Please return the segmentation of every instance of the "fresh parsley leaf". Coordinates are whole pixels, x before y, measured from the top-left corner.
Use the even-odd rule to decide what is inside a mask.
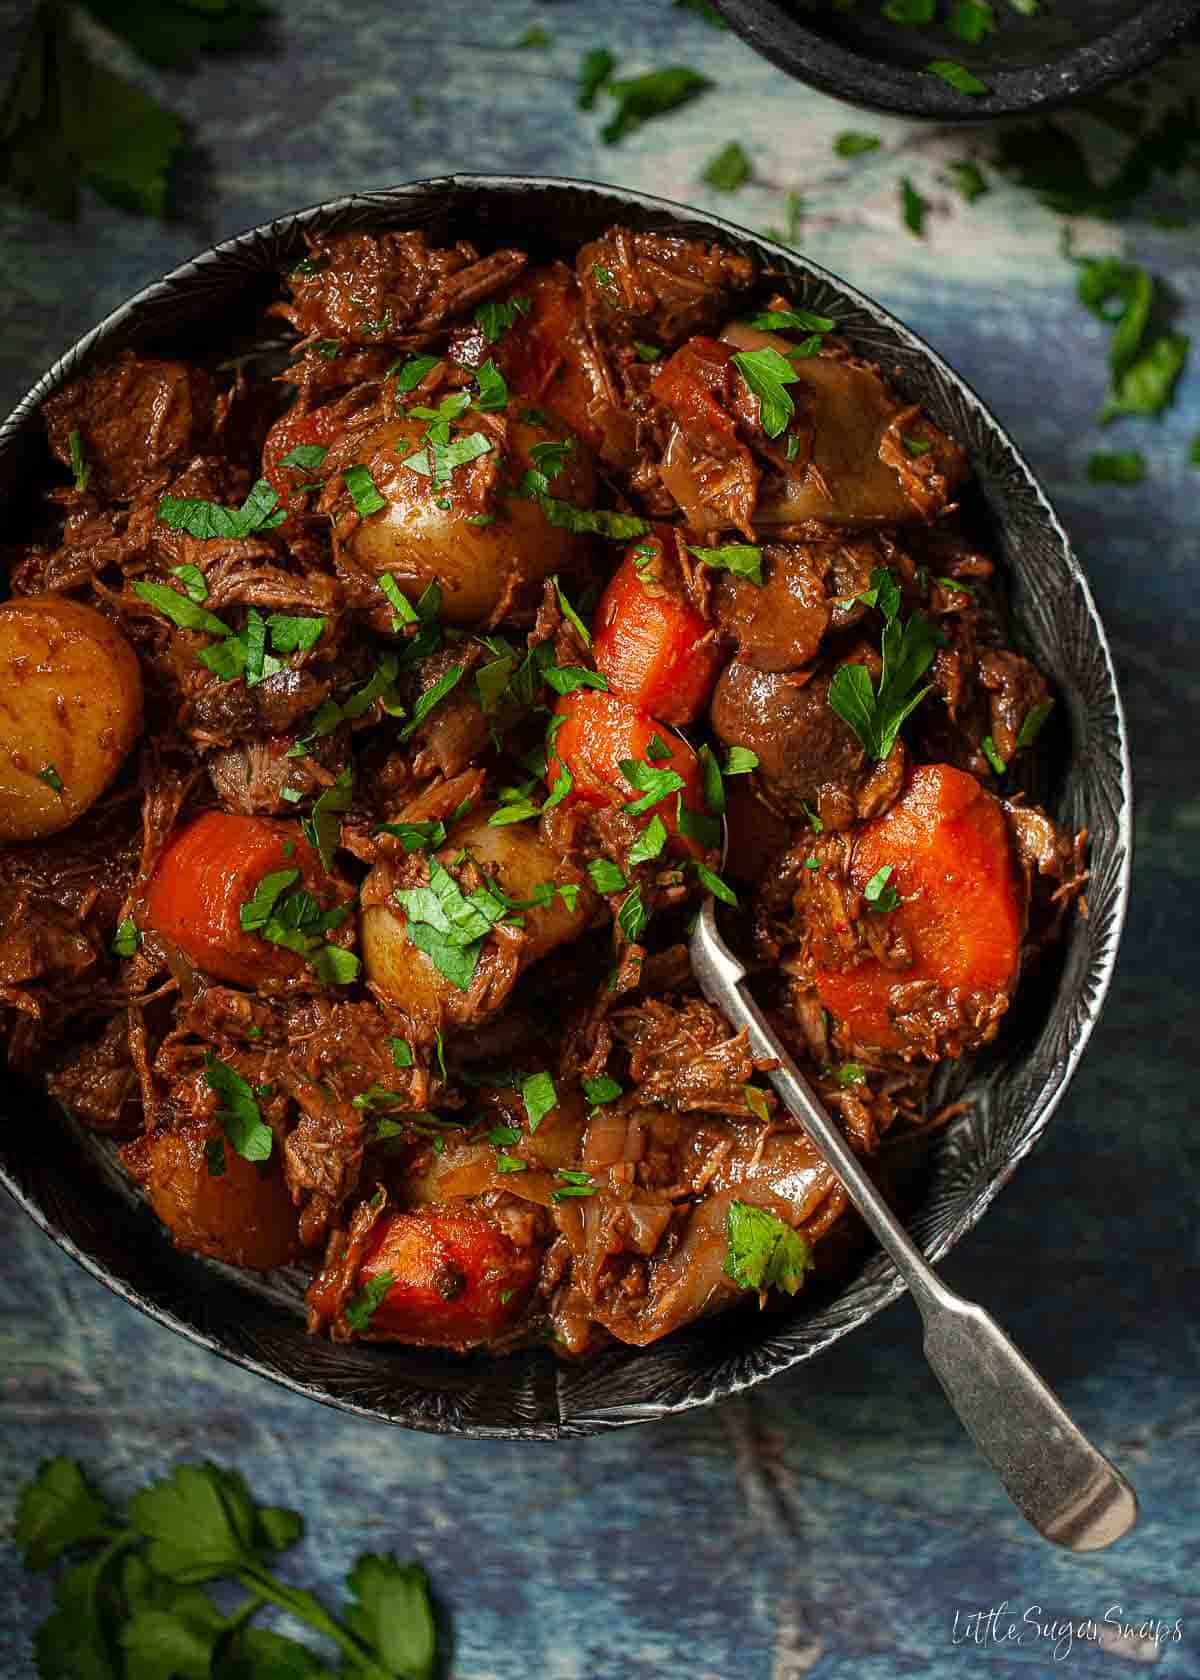
[[[352,768],[346,764],[340,771],[334,783],[324,788],[314,804],[310,816],[301,820],[302,831],[320,857],[323,869],[327,875],[331,873],[334,853],[340,843],[341,833],[340,817],[351,806],[353,793]]]
[[[649,915],[645,907],[641,887],[638,886],[628,893],[619,908],[617,915],[617,925],[631,942],[636,941],[645,929],[649,919]]]
[[[428,689],[423,692],[414,705],[411,717],[399,732],[398,739],[402,742],[408,740],[425,719],[458,684],[465,673],[466,667],[460,664],[450,668]]]
[[[543,1118],[559,1104],[554,1079],[548,1071],[541,1071],[525,1079],[521,1086],[522,1099],[525,1105],[530,1133],[535,1133]]]
[[[601,139],[608,144],[615,144],[651,120],[688,104],[713,85],[708,78],[687,67],[671,66],[633,78],[607,81],[603,91],[616,100],[616,112],[601,130]]]
[[[692,866],[704,890],[735,909],[739,901],[735,893],[722,878],[700,861],[693,861]]]
[[[805,1273],[812,1265],[811,1251],[804,1237],[767,1210],[752,1204],[735,1201],[730,1204],[727,1219],[727,1253],[723,1270],[742,1289],[762,1290],[775,1287],[794,1295],[800,1287]]]
[[[615,541],[626,542],[651,530],[648,522],[634,515],[604,510],[581,509],[573,504],[542,492],[534,491],[534,496],[548,522],[557,528],[562,528],[577,534],[595,534]]]
[[[276,653],[308,652],[316,645],[328,622],[324,617],[271,613],[266,622],[270,632],[272,646]]]
[[[584,1077],[581,1082],[584,1093],[589,1102],[595,1105],[606,1105],[618,1099],[622,1094],[622,1086],[615,1080],[606,1076],[596,1078]]]
[[[748,1084],[742,1088],[747,1107],[760,1121],[769,1122],[770,1118],[770,1110],[765,1092],[757,1087]]]
[[[140,944],[141,936],[136,924],[131,918],[125,918],[118,926],[110,946],[113,955],[120,958],[126,958],[134,955]]]
[[[577,611],[572,605],[564,591],[556,574],[552,579],[556,592],[556,596],[560,610],[582,640],[584,646],[590,649],[592,645],[592,637],[590,631]]]
[[[702,172],[702,180],[716,190],[724,192],[736,192],[751,176],[751,163],[742,146],[737,141],[731,141],[709,159]]]
[[[742,543],[735,543],[713,548],[686,544],[687,550],[704,564],[715,569],[724,569],[761,587],[764,581],[761,568],[762,550],[759,546]]]
[[[379,492],[369,468],[362,463],[351,465],[343,469],[342,477],[357,512],[363,519],[383,510],[387,505],[386,498]]]
[[[835,137],[833,149],[840,158],[851,158],[865,154],[880,148],[883,143],[877,136],[863,132],[844,131]]]
[[[865,900],[870,910],[881,913],[887,913],[895,910],[901,902],[899,895],[890,880],[894,870],[894,865],[884,865],[868,880],[863,890]]]
[[[866,1078],[866,1070],[863,1064],[855,1062],[847,1062],[838,1067],[835,1071],[834,1076],[836,1083],[841,1086],[846,1087],[865,1082]]]
[[[949,177],[967,203],[973,203],[979,198],[990,191],[990,186],[979,165],[973,159],[951,161],[947,166]]]
[[[1032,708],[1026,715],[1021,724],[1015,743],[1017,749],[1027,748],[1033,744],[1054,707],[1054,700],[1050,699]]]
[[[986,95],[992,91],[989,85],[960,63],[951,60],[937,59],[929,62],[924,68],[927,72],[938,77],[959,92],[974,97]]]
[[[193,564],[189,563],[170,568],[172,575],[178,578],[183,585],[189,599],[195,603],[202,603],[207,599],[208,593],[207,581],[204,572]]]
[[[54,765],[49,763],[36,773],[36,778],[47,786],[53,791],[60,794],[64,791],[64,783],[59,773]]]
[[[718,760],[710,747],[705,743],[697,755],[701,771],[704,789],[706,807],[710,814],[716,817],[722,816],[726,808],[726,802],[721,769]]]
[[[232,629],[216,616],[170,586],[151,582],[135,581],[132,586],[134,593],[161,612],[180,628],[199,631],[221,638],[230,638],[233,634]]]
[[[552,786],[550,795],[544,803],[542,809],[543,815],[563,802],[573,790],[573,776],[568,768],[560,763],[559,772]]]
[[[553,44],[553,35],[543,26],[533,23],[512,44],[513,49],[535,49],[544,50],[550,48]]]
[[[985,757],[991,767],[997,775],[1003,775],[1007,769],[1007,763],[999,754],[993,737],[989,734],[982,737],[980,744]]]
[[[68,441],[70,464],[76,491],[82,493],[86,490],[91,474],[91,465],[85,462],[82,451],[81,435],[78,430],[71,430]]]
[[[933,21],[935,16],[936,0],[887,0],[882,9],[883,16],[893,23],[912,26],[927,24]]]
[[[391,1553],[360,1556],[346,1581],[357,1602],[347,1606],[343,1613],[348,1626],[377,1656],[387,1672],[407,1680],[433,1680],[436,1644],[436,1632],[425,1569],[418,1563],[400,1564]]]
[[[259,880],[250,899],[243,902],[239,908],[239,922],[243,931],[256,932],[263,928],[273,912],[278,899],[300,879],[300,870],[295,867],[268,873]]]
[[[802,801],[802,807],[812,832],[817,835],[821,834],[824,829],[824,824],[817,812],[810,808],[806,801]]]
[[[633,349],[640,360],[647,363],[653,363],[660,359],[663,353],[659,347],[649,343],[634,339],[633,344]]]
[[[527,297],[514,297],[507,300],[490,299],[478,305],[474,312],[474,318],[489,343],[497,344],[521,314],[528,314],[531,308],[531,300]]]
[[[1128,485],[1139,483],[1145,476],[1145,458],[1137,449],[1111,452],[1097,451],[1090,454],[1087,465],[1087,476],[1092,482]]]
[[[907,455],[913,458],[919,458],[930,452],[933,446],[930,440],[907,434],[901,433],[901,441]]]
[[[232,509],[199,499],[164,496],[159,500],[157,520],[171,529],[183,530],[199,540],[226,539],[240,540],[258,531],[271,529],[282,523],[286,516],[286,511],[278,506],[278,494],[265,479],[258,479],[240,508]]]
[[[668,831],[660,816],[656,814],[635,841],[628,854],[630,868],[654,859],[661,854],[668,838]]]
[[[587,872],[597,892],[606,895],[622,890],[628,886],[628,882],[624,874],[616,865],[606,858],[598,858],[590,861],[587,866]]]
[[[656,769],[639,760],[625,759],[618,762],[621,772],[631,786],[639,792],[640,796],[622,806],[627,814],[634,816],[642,814],[650,810],[663,799],[685,787],[684,779],[677,772],[667,769]]]
[[[916,686],[933,661],[937,643],[935,629],[923,613],[917,611],[904,625],[897,615],[885,624],[882,641],[883,665],[877,694],[866,666],[857,663],[842,665],[835,673],[827,692],[830,707],[854,730],[865,750],[881,761],[889,756],[901,725],[929,691],[928,685]]]
[[[617,63],[615,55],[606,47],[592,48],[585,53],[580,63],[577,78],[577,106],[581,111],[594,109],[598,95],[606,85]]]
[[[273,1134],[263,1120],[252,1087],[232,1068],[222,1062],[210,1050],[205,1053],[204,1072],[205,1084],[221,1098],[223,1105],[217,1108],[215,1117],[226,1138],[238,1154],[248,1161],[265,1161],[271,1157],[273,1146]]]
[[[609,685],[606,678],[600,673],[584,667],[568,667],[548,666],[543,673],[545,683],[560,695],[568,695],[584,688],[590,688],[602,691],[608,691]]]
[[[971,44],[977,44],[985,39],[996,27],[995,10],[988,0],[952,0],[948,21],[950,30],[961,39]]]
[[[857,599],[872,607],[878,607],[884,617],[885,621],[890,623],[895,617],[901,604],[901,592],[889,568],[880,567],[872,570],[869,588],[858,595]]]
[[[593,1181],[590,1174],[584,1171],[559,1168],[556,1173],[556,1177],[564,1181],[551,1195],[551,1202],[558,1203],[565,1199],[587,1197],[596,1193],[599,1187]]]
[[[672,751],[667,745],[656,730],[651,736],[646,749],[646,760],[652,764],[663,762],[673,757]]]
[[[63,1456],[42,1461],[34,1477],[22,1487],[17,1500],[13,1538],[27,1568],[38,1571],[47,1569],[74,1545],[101,1540],[110,1535],[113,1518],[108,1506],[91,1487],[76,1460]]]
[[[382,1304],[397,1276],[393,1271],[384,1271],[369,1279],[357,1293],[348,1301],[343,1309],[343,1316],[354,1331],[361,1333],[368,1330],[374,1314]]]
[[[301,444],[294,447],[281,458],[280,465],[296,468],[308,472],[318,469],[322,464],[328,452],[325,446],[314,444]]]
[[[734,745],[729,748],[723,771],[725,776],[749,773],[759,766],[759,756],[751,750],[741,746]]]
[[[496,365],[493,359],[490,358],[476,369],[475,376],[479,393],[475,400],[474,406],[482,412],[493,412],[505,410],[509,400],[509,390],[503,375]]]
[[[731,360],[750,390],[759,400],[760,423],[768,437],[780,436],[795,412],[793,400],[785,387],[800,377],[785,356],[771,346],[758,350],[732,353]]]
[[[414,1061],[412,1047],[408,1040],[402,1037],[393,1036],[388,1038],[387,1042],[391,1050],[393,1065],[398,1068],[405,1068],[413,1066]]]
[[[900,181],[902,217],[905,225],[916,237],[923,237],[925,216],[929,208],[929,202],[917,191],[909,177],[905,176]]]
[[[1105,424],[1118,415],[1158,415],[1170,402],[1177,382],[1186,362],[1190,346],[1190,337],[1177,333],[1160,334],[1117,378],[1101,410],[1100,421]]]
[[[439,363],[440,358],[429,354],[416,354],[392,365],[385,377],[395,377],[397,393],[406,393],[415,389]]]

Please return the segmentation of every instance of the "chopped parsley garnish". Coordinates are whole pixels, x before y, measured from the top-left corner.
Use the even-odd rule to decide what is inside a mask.
[[[651,763],[659,763],[671,759],[673,755],[672,751],[656,731],[651,736],[646,749],[646,760]]]
[[[369,468],[363,464],[355,464],[344,468],[342,476],[355,508],[360,517],[366,518],[384,509],[387,505],[386,498],[379,492]]]
[[[997,775],[1003,775],[1007,769],[1007,763],[1000,755],[992,736],[988,734],[983,737],[980,744],[983,752],[989,764]]]
[[[880,148],[883,143],[877,136],[863,132],[851,131],[843,131],[835,137],[833,149],[838,157],[851,158],[871,152]]]
[[[916,237],[923,237],[925,216],[929,207],[929,202],[917,191],[909,177],[905,176],[900,181],[902,217],[905,225]]]
[[[1016,740],[1016,749],[1027,748],[1033,744],[1055,706],[1052,698],[1032,708],[1026,715],[1020,727]]]
[[[735,1201],[729,1205],[726,1228],[728,1245],[723,1271],[742,1289],[763,1290],[774,1287],[793,1295],[800,1289],[805,1272],[812,1266],[810,1247],[804,1237],[776,1216],[756,1205]]]
[[[392,1056],[393,1065],[397,1068],[405,1068],[413,1066],[413,1053],[411,1045],[407,1039],[397,1036],[391,1036],[387,1040]]]
[[[496,344],[512,326],[519,315],[527,315],[531,308],[531,301],[528,297],[520,296],[506,300],[490,299],[478,305],[474,312],[474,318],[489,343]]]
[[[617,101],[617,110],[601,130],[601,139],[608,144],[615,144],[650,120],[686,105],[713,85],[708,78],[685,66],[671,66],[633,78],[607,81],[603,91]]]
[[[593,110],[600,91],[605,87],[617,63],[615,55],[608,48],[600,47],[587,51],[581,60],[577,77],[577,107],[581,110]]]
[[[628,860],[630,867],[655,859],[660,855],[668,839],[668,831],[661,817],[656,814],[635,841],[628,854]]]
[[[685,545],[689,553],[706,565],[715,569],[724,569],[760,587],[764,582],[761,568],[762,550],[759,546],[742,543],[735,543],[713,548]]]
[[[988,182],[978,164],[973,159],[951,161],[947,166],[949,177],[967,203],[972,203],[991,190]]]
[[[604,858],[590,860],[587,866],[587,872],[597,892],[606,895],[625,889],[629,884],[626,877],[616,864]]]
[[[508,387],[503,375],[491,358],[477,368],[475,375],[479,393],[473,405],[482,412],[502,411],[507,405],[509,398]]]
[[[1145,459],[1141,452],[1136,450],[1113,451],[1096,451],[1089,456],[1087,467],[1088,478],[1094,482],[1127,485],[1139,483],[1145,476]]]
[[[648,923],[649,916],[644,903],[641,886],[638,886],[628,893],[618,909],[617,924],[628,940],[635,941],[639,938]]]
[[[724,775],[747,774],[759,766],[759,756],[751,750],[741,746],[734,745],[729,748],[723,770]]]
[[[881,913],[888,913],[898,908],[901,900],[891,880],[895,867],[889,864],[881,867],[867,882],[863,890],[864,898],[870,910]]]
[[[558,1105],[558,1097],[553,1076],[547,1071],[541,1071],[523,1080],[520,1093],[526,1109],[530,1134],[535,1133],[543,1118]]]
[[[560,1168],[556,1174],[557,1178],[563,1181],[551,1194],[551,1201],[557,1203],[565,1199],[587,1197],[597,1193],[599,1188],[587,1172]]]
[[[801,332],[819,335],[834,331],[837,325],[834,319],[803,310],[789,308],[785,310],[774,310],[759,313],[747,318],[746,325],[762,331]]]
[[[898,616],[899,593],[885,595],[879,588],[879,607],[886,621],[882,637],[882,672],[877,693],[866,666],[856,663],[845,664],[836,671],[827,692],[830,706],[854,731],[865,751],[882,762],[892,750],[900,726],[929,691],[929,685],[916,686],[933,661],[938,633],[924,614],[918,611],[904,624]]]
[[[312,347],[318,357],[323,360],[328,361],[338,358],[343,344],[340,339],[323,339],[316,342]]]
[[[568,695],[584,688],[590,688],[602,691],[608,691],[609,686],[606,678],[600,673],[584,667],[567,667],[549,666],[542,672],[547,685],[560,695]]]
[[[68,440],[70,465],[73,476],[75,490],[81,493],[86,491],[91,474],[91,465],[85,462],[82,451],[81,435],[78,430],[71,430]]]
[[[323,912],[315,897],[299,884],[300,872],[296,868],[270,872],[260,880],[252,897],[241,905],[238,919],[243,930],[292,951],[310,963],[321,980],[330,985],[348,984],[358,977],[360,961],[352,952],[326,942],[324,935],[346,921],[351,913],[350,905],[342,904]]]
[[[311,815],[301,821],[302,832],[319,855],[326,875],[331,873],[333,854],[340,842],[340,815],[350,808],[352,797],[352,770],[347,764],[339,773],[334,783],[323,789],[313,806]]]
[[[227,1140],[238,1154],[247,1160],[255,1162],[265,1161],[271,1157],[274,1141],[272,1131],[263,1120],[253,1088],[233,1068],[222,1062],[210,1050],[205,1053],[204,1081],[222,1102],[214,1115]]]
[[[512,44],[513,49],[537,49],[544,50],[550,48],[553,43],[553,36],[544,26],[537,24],[532,24]]]
[[[834,1078],[837,1084],[846,1087],[865,1082],[866,1078],[866,1070],[863,1064],[855,1062],[847,1062],[838,1067],[834,1072]]]
[[[901,603],[901,592],[890,570],[884,566],[872,569],[869,588],[860,592],[856,599],[872,607],[879,607],[886,621],[890,621],[898,611]]]
[[[948,22],[950,30],[961,39],[970,44],[977,44],[996,28],[995,11],[989,0],[952,0]]]
[[[287,512],[279,507],[277,493],[265,479],[258,479],[240,509],[232,509],[199,499],[164,496],[159,500],[157,520],[172,529],[179,529],[200,540],[223,539],[242,539],[257,531],[271,529],[281,524]]]
[[[596,1078],[584,1077],[581,1082],[584,1093],[589,1102],[595,1105],[606,1105],[618,1099],[622,1094],[622,1086],[615,1080],[606,1076]]]
[[[623,805],[623,811],[632,816],[643,814],[671,794],[685,788],[684,779],[675,771],[668,769],[656,769],[640,760],[624,759],[619,762],[619,768],[631,786],[639,792],[641,796]]]
[[[405,934],[409,941],[431,959],[435,967],[461,991],[469,990],[483,943],[492,926],[511,914],[515,906],[498,895],[493,883],[465,895],[455,879],[436,858],[429,859],[430,885],[413,889],[396,889],[393,895],[406,914]]]
[[[141,936],[136,924],[131,918],[125,918],[118,926],[111,943],[110,949],[113,955],[122,958],[132,957],[139,947]]]
[[[708,744],[702,746],[697,756],[703,780],[706,807],[713,816],[721,816],[725,813],[726,802],[721,769],[718,761]]]
[[[609,288],[614,282],[614,277],[611,271],[599,263],[592,263],[592,274],[598,285]]]
[[[536,499],[549,524],[579,534],[595,534],[611,540],[624,542],[645,534],[651,529],[649,523],[637,516],[605,510],[588,510],[547,494],[535,483],[523,483],[518,493]],[[539,476],[526,473],[525,479]]]
[[[735,141],[731,141],[709,159],[702,173],[702,180],[717,191],[730,192],[737,190],[750,178],[751,172],[750,160],[741,145]]]
[[[36,773],[36,778],[55,792],[61,794],[64,790],[64,784],[61,777],[53,764],[48,763]]]
[[[738,905],[737,895],[721,877],[701,862],[693,860],[691,865],[705,891],[735,909]]]
[[[766,347],[760,350],[736,352],[730,358],[750,390],[759,400],[760,423],[768,437],[777,437],[782,433],[795,412],[794,403],[785,386],[796,381],[799,376],[789,360],[773,347]]]
[[[989,85],[960,63],[951,60],[937,59],[929,62],[924,68],[927,72],[938,77],[960,93],[975,97],[986,95],[992,91]]]
[[[343,1310],[343,1316],[352,1329],[359,1333],[367,1332],[375,1313],[383,1303],[392,1285],[396,1280],[396,1274],[391,1271],[384,1271],[369,1279],[363,1286],[346,1304]]]
[[[170,568],[172,575],[180,580],[190,600],[196,603],[202,603],[207,599],[208,593],[207,581],[204,572],[194,564],[188,563]]]
[[[766,1122],[770,1121],[770,1110],[765,1092],[759,1088],[749,1084],[743,1087],[743,1092],[747,1108],[760,1120]]]
[[[651,363],[660,359],[663,353],[658,346],[639,340],[633,340],[633,348],[640,361]]]
[[[457,685],[463,677],[466,667],[460,664],[450,668],[428,689],[423,692],[414,705],[411,717],[398,732],[398,739],[402,742],[408,740],[425,719]]]
[[[913,458],[919,458],[930,452],[933,446],[930,440],[907,434],[901,434],[901,441],[906,453]]]
[[[802,801],[802,807],[812,832],[818,836],[824,831],[824,824],[817,812],[810,808],[806,801]]]
[[[406,393],[415,389],[439,363],[440,358],[429,354],[417,354],[394,363],[384,377],[395,377],[397,393]]]
[[[321,466],[328,452],[325,446],[314,444],[301,444],[296,446],[281,458],[280,465],[312,472]]]
[[[811,871],[818,871],[821,867],[820,860],[815,856],[810,856],[804,860],[804,869]]]
[[[400,629],[405,625],[419,622],[419,616],[397,582],[390,574],[384,573],[375,580],[393,610],[392,629]]]

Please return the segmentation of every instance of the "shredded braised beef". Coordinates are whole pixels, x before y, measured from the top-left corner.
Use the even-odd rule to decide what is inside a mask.
[[[307,1266],[313,1332],[499,1351],[535,1338],[573,1355],[615,1339],[642,1346],[717,1308],[794,1293],[847,1225],[844,1194],[771,1091],[768,1066],[697,991],[685,938],[703,890],[739,903],[725,921],[772,1023],[863,1155],[944,1121],[926,1102],[933,1069],[996,1036],[1023,968],[1057,937],[1086,883],[1084,845],[1030,800],[1025,772],[1054,701],[1045,679],[1008,641],[996,569],[972,528],[965,452],[878,369],[722,245],[616,227],[560,261],[407,231],[314,236],[268,312],[296,335],[286,368],[267,351],[228,370],[124,351],[47,400],[47,517],[8,557],[0,652],[13,701],[0,708],[0,987],[12,1066],[37,1075],[82,1124],[109,1136],[177,1245],[243,1267]]]

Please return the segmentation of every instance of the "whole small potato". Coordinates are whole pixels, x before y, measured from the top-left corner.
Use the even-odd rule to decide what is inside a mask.
[[[96,610],[58,594],[13,598],[0,605],[0,843],[34,840],[63,830],[89,808],[111,782],[141,730],[143,687],[137,656],[119,631]]]
[[[432,581],[443,590],[442,619],[454,626],[481,626],[537,604],[543,580],[558,571],[570,576],[586,568],[591,552],[590,539],[550,523],[537,499],[513,494],[526,471],[538,465],[530,451],[537,443],[571,443],[571,453],[550,477],[549,495],[585,509],[595,505],[596,475],[587,449],[553,416],[535,425],[519,415],[532,412],[510,404],[504,427],[488,427],[491,417],[468,412],[451,426],[451,444],[477,433],[488,437],[493,446],[487,454],[453,469],[443,484],[402,462],[427,447],[427,421],[407,416],[392,420],[365,439],[356,453],[388,506],[361,519],[347,508],[334,532],[335,556],[343,571],[392,575],[401,591],[414,603]],[[494,475],[494,489],[484,489],[472,475]]]
[[[265,1271],[294,1259],[299,1251],[298,1216],[287,1189],[278,1146],[268,1161],[259,1165],[238,1155],[213,1122],[197,1117],[178,1131],[156,1131],[143,1136],[120,1152],[131,1174],[143,1184],[152,1206],[179,1248],[242,1267]],[[208,1146],[220,1141],[224,1144],[214,1159]],[[210,1167],[223,1160],[223,1169],[215,1175]]]
[[[523,934],[517,957],[519,973],[586,928],[597,908],[597,899],[579,872],[569,867],[542,842],[532,824],[489,827],[485,809],[458,826],[440,855],[444,865],[464,847],[513,900],[528,900],[545,881],[579,884],[573,910],[557,894],[549,903],[521,911]],[[405,936],[405,912],[393,896],[394,875],[389,862],[376,864],[362,888],[361,946],[366,976],[377,988],[413,1016],[435,1023],[479,1018],[479,1004],[467,1005],[468,996]],[[517,976],[505,966],[486,997],[486,1014],[502,1006]],[[498,935],[486,939],[479,960],[480,968],[489,963]]]

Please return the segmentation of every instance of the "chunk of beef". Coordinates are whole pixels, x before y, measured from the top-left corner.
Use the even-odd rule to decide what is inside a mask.
[[[744,1087],[756,1071],[745,1031],[734,1033],[722,1015],[709,1004],[693,998],[680,1003],[650,996],[638,1005],[612,1013],[611,1020],[618,1039],[630,1049],[630,1072],[641,1102],[666,1105],[681,1112],[690,1110],[745,1115],[747,1108]]]
[[[762,559],[763,586],[724,571],[715,594],[717,623],[722,631],[737,643],[739,660],[759,671],[776,672],[793,671],[812,663],[829,624],[831,607],[823,582],[822,555],[814,556],[812,548],[797,544],[766,545]]]
[[[461,314],[510,283],[527,263],[524,253],[506,248],[481,258],[471,243],[462,240],[449,248],[431,248],[422,231],[404,231],[379,234],[355,233],[310,238],[310,257],[286,276],[293,302],[273,307],[306,338],[335,339],[350,345],[370,347],[382,342],[407,346],[424,343],[451,318]]]
[[[54,1097],[94,1131],[130,1135],[137,1130],[141,1116],[138,1076],[132,1063],[125,1014],[112,1015],[98,1036],[72,1048],[47,1077],[48,1088]]]
[[[305,756],[289,756],[296,742],[293,735],[269,736],[218,750],[207,757],[205,767],[218,798],[225,810],[249,814],[286,814],[325,791],[348,760],[350,726],[344,725],[315,741]]]
[[[614,227],[599,239],[584,245],[576,257],[576,271],[589,320],[606,340],[629,343],[636,338],[670,348],[689,335],[712,330],[727,313],[735,296],[746,290],[755,276],[752,261],[719,245]]]
[[[119,501],[129,501],[140,492],[164,485],[170,470],[203,448],[210,438],[215,387],[210,376],[201,369],[174,361],[140,358],[128,350],[109,364],[71,383],[46,401],[43,408],[50,449],[65,466],[70,464],[70,434],[78,431],[83,459],[92,468],[91,490]]]

